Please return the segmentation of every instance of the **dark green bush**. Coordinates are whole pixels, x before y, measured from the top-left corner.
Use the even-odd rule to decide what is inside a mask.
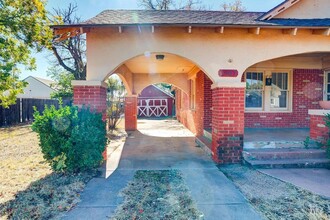
[[[67,106],[56,109],[54,106],[48,107],[47,106],[42,114],[35,110],[34,116],[35,120],[32,126],[33,130],[39,134],[40,144],[44,157],[50,164],[53,170],[57,171],[76,172],[95,168],[99,166],[103,159],[102,154],[105,148],[107,140],[106,135],[105,124],[102,120],[102,114],[92,112],[87,108],[83,108],[79,109],[75,106]]]
[[[329,131],[328,140],[326,140],[326,150],[327,156],[330,160],[330,137],[329,139],[330,135],[330,133]],[[326,114],[325,117],[326,115],[325,119],[326,125],[330,132],[330,114]]]

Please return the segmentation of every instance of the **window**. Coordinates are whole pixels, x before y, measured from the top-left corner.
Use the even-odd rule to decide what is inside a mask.
[[[196,105],[196,81],[195,79],[191,79],[190,82],[190,109],[195,109]]]
[[[272,83],[270,96],[271,102],[270,108],[272,109],[285,108],[285,110],[288,106],[288,73],[277,72],[273,72],[272,75]]]
[[[325,100],[329,101],[330,99],[330,72],[327,72],[323,75],[325,76],[324,81],[325,82],[324,89],[325,90],[324,93],[324,100]]]
[[[263,111],[267,112],[276,111],[290,111],[290,99],[291,101],[290,92],[290,75],[288,71],[270,71],[266,70],[264,71],[250,71],[245,73],[246,77],[246,91],[245,106],[247,111]],[[267,86],[265,82],[266,78],[271,78],[271,85]],[[329,81],[329,99],[330,97],[330,79]]]
[[[246,75],[246,108],[262,108],[263,100],[262,98],[263,94],[263,84],[264,86],[263,79],[263,73],[261,72],[247,72]]]

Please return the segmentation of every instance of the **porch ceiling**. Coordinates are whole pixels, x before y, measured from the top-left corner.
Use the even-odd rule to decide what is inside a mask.
[[[194,68],[195,64],[186,59],[176,55],[165,53],[145,53],[145,55],[142,55],[129,60],[124,64],[129,68],[131,72],[139,74],[139,73],[146,74],[146,73],[150,74],[179,73],[187,73],[191,72]],[[157,60],[155,55],[164,55],[164,60]]]

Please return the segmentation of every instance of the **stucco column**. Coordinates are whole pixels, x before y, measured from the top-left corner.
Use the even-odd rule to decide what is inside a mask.
[[[131,95],[125,97],[125,130],[128,131],[132,131],[137,130],[137,95]]]
[[[213,85],[212,98],[212,155],[214,161],[219,164],[236,163],[240,163],[242,159],[244,128],[244,123],[245,83],[233,83],[235,84],[219,85]]]

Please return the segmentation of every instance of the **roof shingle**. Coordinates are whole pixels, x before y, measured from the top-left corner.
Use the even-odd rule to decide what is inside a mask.
[[[282,26],[325,27],[330,27],[330,19],[272,19],[268,21],[262,21],[258,19],[260,17],[265,13],[261,12],[235,12],[213,11],[195,11],[173,10],[162,11],[154,10],[105,10],[96,16],[80,24],[85,26],[119,25],[223,25],[246,26]]]

